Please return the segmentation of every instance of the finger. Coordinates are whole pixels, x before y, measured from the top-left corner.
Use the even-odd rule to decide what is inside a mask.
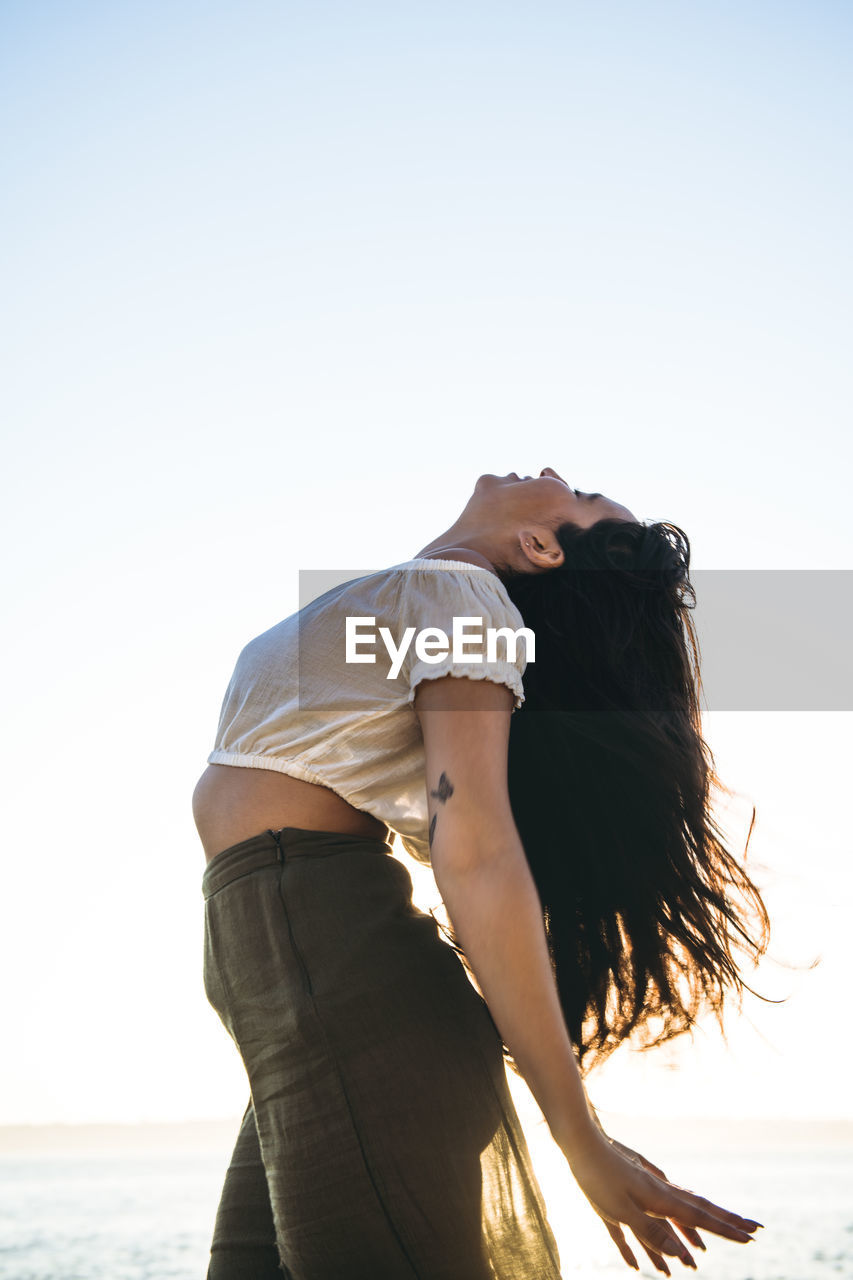
[[[673,1225],[677,1227],[691,1244],[702,1251],[706,1251],[706,1246],[698,1232],[694,1228],[673,1219]]]
[[[604,1224],[617,1247],[624,1261],[635,1270],[639,1270],[639,1265],[634,1254],[631,1249],[626,1240],[622,1229],[617,1225],[605,1221]]]
[[[637,1208],[642,1212],[663,1218],[668,1218],[687,1227],[701,1227],[714,1233],[739,1242],[744,1242],[752,1238],[752,1232],[761,1225],[756,1220],[744,1218],[713,1203],[707,1199],[685,1189],[675,1187],[649,1175],[641,1194],[632,1193],[632,1198]]]
[[[686,1247],[666,1220],[662,1218],[652,1218],[639,1213],[627,1223],[632,1231],[646,1251],[678,1257],[685,1265],[695,1268],[696,1264]]]
[[[670,1270],[663,1256],[645,1245],[643,1245],[644,1250],[657,1270],[661,1271],[667,1276],[671,1276]]]
[[[667,1216],[688,1226],[699,1227],[718,1235],[740,1242],[750,1241],[755,1230],[762,1225],[755,1220],[742,1217],[690,1192],[680,1191],[673,1194],[673,1203],[665,1211]]]

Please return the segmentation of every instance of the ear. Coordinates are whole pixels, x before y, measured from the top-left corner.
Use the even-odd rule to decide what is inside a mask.
[[[543,571],[559,567],[564,561],[564,553],[552,530],[543,525],[533,525],[520,529],[517,536],[521,553],[534,569]]]

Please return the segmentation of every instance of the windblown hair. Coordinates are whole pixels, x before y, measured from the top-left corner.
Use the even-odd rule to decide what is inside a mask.
[[[710,810],[715,789],[723,789],[701,729],[699,647],[691,615],[696,596],[688,575],[690,552],[687,536],[676,525],[606,519],[586,529],[564,522],[554,532],[566,558],[562,567],[539,574],[500,572],[509,593],[536,638],[535,658],[524,674],[525,703],[511,716],[508,771],[510,801],[543,908],[548,943],[566,1023],[584,1071],[602,1060],[630,1035],[641,1048],[657,1045],[691,1029],[702,1012],[713,1010],[721,1026],[725,996],[748,989],[738,960],[744,955],[755,964],[769,942],[769,918],[759,890],[726,845]]]

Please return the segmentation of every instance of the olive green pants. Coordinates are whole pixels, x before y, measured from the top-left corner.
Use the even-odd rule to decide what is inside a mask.
[[[244,1059],[252,1097],[225,1182],[212,1244],[210,1280],[405,1280],[560,1280],[557,1250],[507,1083],[500,1039],[486,1005],[469,981],[456,951],[441,937],[434,919],[413,906],[411,877],[382,840],[287,827],[259,835],[215,855],[205,870],[205,990]]]

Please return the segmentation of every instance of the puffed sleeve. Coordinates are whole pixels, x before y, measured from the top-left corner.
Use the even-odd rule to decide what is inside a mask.
[[[488,570],[443,569],[408,569],[405,588],[401,595],[399,625],[403,628],[416,628],[399,675],[408,685],[408,702],[413,701],[417,686],[423,680],[451,676],[485,679],[508,686],[514,695],[514,711],[524,702],[522,677],[528,661],[535,656],[534,638],[499,578]]]

